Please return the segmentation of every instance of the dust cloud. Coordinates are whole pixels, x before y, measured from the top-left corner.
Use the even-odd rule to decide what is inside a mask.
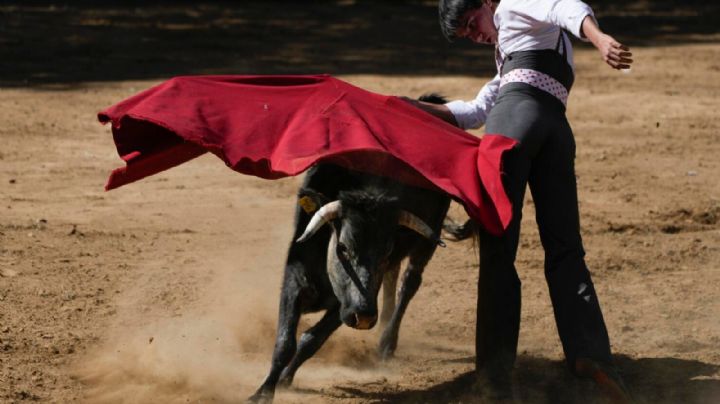
[[[168,313],[157,309],[147,310],[147,301],[157,290],[143,290],[144,284],[157,283],[143,281],[133,293],[129,293],[120,306],[126,308],[118,314],[119,320],[104,337],[107,341],[78,365],[74,373],[87,387],[86,399],[90,402],[113,403],[237,402],[251,395],[260,384],[269,370],[274,340],[283,263],[286,248],[285,237],[278,237],[268,245],[256,245],[253,254],[247,254],[247,247],[223,258],[213,265],[203,265],[214,269],[211,279],[195,294],[198,298],[177,311]],[[342,380],[362,381],[376,379],[384,373],[377,369],[375,351],[376,331],[364,332],[348,329],[339,329],[319,352],[299,370],[294,384],[304,389],[322,389]],[[321,313],[303,316],[298,332],[305,330],[321,317]],[[294,401],[297,393],[278,391],[277,402]],[[162,293],[179,293],[177,285],[172,285],[176,290],[166,290]]]

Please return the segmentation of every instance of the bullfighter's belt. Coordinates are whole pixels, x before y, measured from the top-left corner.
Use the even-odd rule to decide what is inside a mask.
[[[569,93],[565,86],[553,77],[539,71],[531,69],[517,68],[504,74],[501,79],[500,88],[507,84],[519,82],[528,84],[552,95],[562,102],[566,107]]]

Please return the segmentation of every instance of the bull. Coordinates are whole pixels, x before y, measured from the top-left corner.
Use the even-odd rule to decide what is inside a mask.
[[[294,237],[288,251],[281,292],[277,332],[270,372],[250,401],[255,402],[271,402],[277,386],[287,387],[291,384],[298,368],[317,351],[332,333],[343,324],[358,329],[371,329],[378,321],[384,326],[378,345],[378,353],[382,360],[392,357],[397,346],[400,323],[410,301],[420,286],[424,269],[441,242],[439,236],[451,199],[443,192],[409,186],[387,178],[352,171],[335,165],[324,163],[314,167],[308,172],[298,193]],[[323,317],[296,340],[296,332],[301,314],[325,310]],[[399,293],[396,293],[401,261],[408,258]],[[383,290],[383,307],[379,317],[377,299],[381,286]],[[441,104],[443,98],[432,95],[420,99]]]

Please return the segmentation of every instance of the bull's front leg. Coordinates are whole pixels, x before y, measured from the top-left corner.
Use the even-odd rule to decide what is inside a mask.
[[[296,350],[296,333],[300,315],[300,287],[286,276],[282,290],[276,339],[273,354],[270,372],[260,387],[253,396],[250,397],[248,401],[256,403],[268,403],[272,402],[277,384],[281,373],[291,360],[295,354]]]
[[[390,321],[395,310],[396,304],[397,286],[397,282],[399,275],[400,262],[398,262],[387,269],[383,276],[382,291],[383,289],[383,305],[379,320],[381,328],[385,329]]]
[[[339,304],[328,309],[320,321],[302,334],[297,351],[289,365],[282,371],[278,385],[282,387],[288,387],[291,385],[296,372],[301,365],[315,354],[328,338],[342,323],[339,313]]]
[[[393,356],[396,349],[399,335],[399,330],[402,319],[410,301],[414,296],[421,284],[423,271],[429,260],[435,248],[430,248],[430,251],[423,251],[419,254],[411,254],[409,258],[409,262],[403,276],[403,279],[399,294],[399,301],[387,326],[383,331],[380,340],[378,350],[379,355],[382,360],[388,360]]]

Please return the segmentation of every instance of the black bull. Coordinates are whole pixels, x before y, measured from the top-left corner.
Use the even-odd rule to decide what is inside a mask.
[[[438,239],[451,199],[441,192],[407,186],[390,179],[351,171],[335,165],[320,164],[309,171],[298,194],[294,235],[288,253],[282,286],[277,333],[270,372],[251,400],[271,402],[276,386],[289,386],[298,368],[317,351],[331,334],[343,323],[354,328],[368,329],[374,326],[378,319],[377,297],[382,283],[384,305],[379,320],[384,327],[377,351],[382,359],[390,358],[396,349],[400,323],[410,301],[420,286],[423,271],[439,243]],[[325,314],[317,323],[302,334],[298,343],[295,338],[300,314],[325,310]],[[396,306],[396,288],[401,261],[407,257],[408,262]],[[328,209],[335,213],[327,215]]]

